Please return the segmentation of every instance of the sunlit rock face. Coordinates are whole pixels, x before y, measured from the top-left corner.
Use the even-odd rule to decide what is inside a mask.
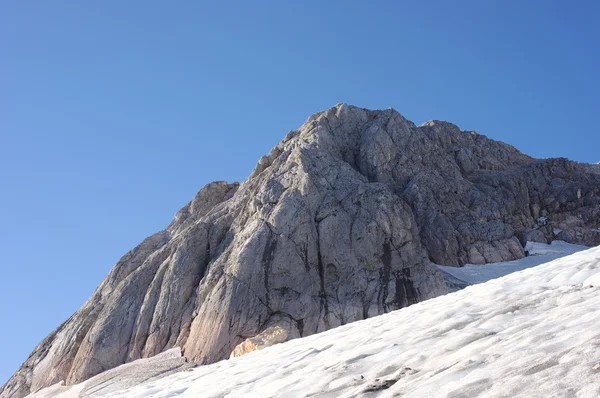
[[[268,155],[261,158],[252,174],[242,184],[215,182],[203,187],[192,201],[178,212],[168,228],[148,238],[117,263],[87,303],[35,349],[29,358],[0,391],[0,398],[18,398],[57,382],[75,383],[127,362],[154,355],[179,346],[190,361],[205,364],[228,358],[237,345],[273,326],[285,329],[291,338],[310,335],[343,324],[391,311],[446,292],[443,278],[433,263],[456,266],[516,259],[525,256],[520,240],[531,236],[548,242],[558,237],[574,243],[600,244],[600,177],[595,166],[583,165],[563,159],[534,160],[505,144],[445,122],[433,121],[417,126],[392,109],[373,111],[340,104],[310,117],[299,129],[291,132]]]
[[[287,341],[290,336],[287,330],[280,326],[273,326],[268,328],[256,336],[248,338],[236,346],[232,352],[230,358],[240,357],[251,352],[261,350],[267,347]]]

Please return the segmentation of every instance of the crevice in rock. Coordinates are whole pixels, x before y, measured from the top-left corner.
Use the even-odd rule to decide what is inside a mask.
[[[380,287],[378,295],[378,301],[380,305],[384,312],[388,312],[387,304],[386,304],[388,293],[388,287],[390,279],[391,268],[392,254],[392,249],[389,241],[383,244],[383,253],[381,257],[382,262],[383,266],[380,270]]]
[[[262,257],[263,272],[264,278],[265,296],[265,300],[267,308],[270,308],[269,281],[269,277],[272,270],[272,266],[274,255],[277,245],[277,240],[273,238],[273,232],[269,224],[265,224],[269,227],[269,234]]]
[[[316,231],[317,237],[316,241],[317,247],[317,269],[319,277],[320,283],[319,289],[320,307],[320,318],[322,317],[326,329],[329,329],[329,324],[328,315],[329,311],[327,298],[327,294],[325,288],[325,272],[322,259],[321,245],[320,232],[319,230],[321,221],[316,221]],[[318,321],[315,332],[316,334],[318,331]]]
[[[394,275],[396,283],[396,292],[395,301],[400,308],[417,303],[419,295],[417,289],[415,289],[410,273],[410,268],[405,268],[400,271],[394,272]]]

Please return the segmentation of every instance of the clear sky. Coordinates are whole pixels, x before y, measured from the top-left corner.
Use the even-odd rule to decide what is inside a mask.
[[[4,1],[0,6],[0,337],[0,384],[6,381],[40,340],[82,305],[119,258],[148,235],[165,227],[175,213],[206,183],[213,180],[242,181],[266,152],[313,113],[341,102],[372,108],[394,108],[417,124],[430,119],[444,120],[506,142],[535,157],[565,157],[584,162],[600,162],[599,108],[600,78],[600,3],[596,1],[330,1],[93,1]]]

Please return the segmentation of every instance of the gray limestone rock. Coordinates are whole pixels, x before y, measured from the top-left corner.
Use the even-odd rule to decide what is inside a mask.
[[[519,235],[519,241],[524,248],[527,242],[537,242],[547,244],[548,240],[542,230],[538,229],[524,229]]]
[[[311,116],[298,130],[290,132],[267,156],[263,156],[248,179],[241,184],[209,183],[180,211],[166,229],[150,237],[123,257],[114,267],[86,304],[38,346],[0,392],[0,398],[19,398],[62,380],[71,385],[130,361],[150,357],[174,347],[182,347],[185,357],[202,365],[227,358],[237,344],[271,327],[282,327],[293,337],[306,336],[351,322],[391,311],[447,292],[445,279],[433,264],[458,265],[511,260],[525,256],[518,238],[535,230],[535,239],[554,240],[554,228],[569,231],[569,240],[590,245],[600,244],[600,176],[593,167],[562,159],[534,160],[510,146],[445,122],[431,121],[417,127],[393,109],[372,111],[341,104]]]

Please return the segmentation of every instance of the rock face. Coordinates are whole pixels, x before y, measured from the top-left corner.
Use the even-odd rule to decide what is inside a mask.
[[[86,304],[40,344],[0,392],[2,398],[18,398],[64,379],[70,385],[132,360],[152,356],[178,346],[191,361],[203,364],[225,359],[240,342],[273,326],[284,328],[293,336],[305,336],[353,321],[381,314],[446,292],[443,278],[431,262],[454,266],[514,259],[525,256],[519,239],[561,239],[589,245],[600,244],[600,177],[596,166],[583,165],[563,159],[535,160],[504,144],[473,132],[463,132],[450,123],[433,121],[417,127],[392,109],[371,111],[342,104],[312,116],[259,161],[254,171],[242,185],[214,182],[201,189],[193,200],[177,213],[172,223],[164,230],[148,238],[119,261]]]
[[[256,336],[245,340],[236,346],[232,352],[230,358],[238,357],[254,351],[261,350],[267,347],[284,342],[288,340],[288,331],[280,326],[272,326],[262,332]]]

